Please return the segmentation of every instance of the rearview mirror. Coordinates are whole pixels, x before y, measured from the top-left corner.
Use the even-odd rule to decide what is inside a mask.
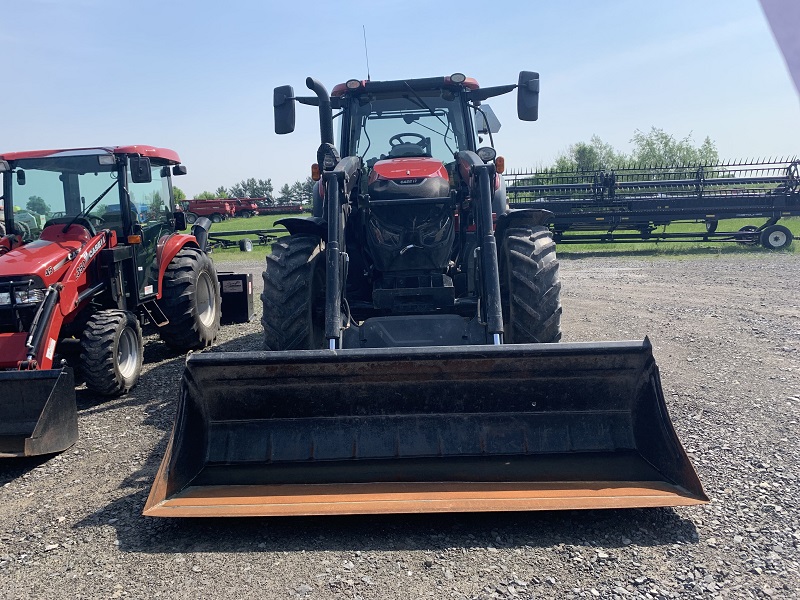
[[[539,73],[533,72],[521,71],[519,75],[517,94],[517,103],[518,119],[525,121],[534,121],[538,120],[539,84]]]
[[[274,108],[275,130],[276,134],[285,134],[293,132],[295,128],[295,115],[294,94],[292,86],[287,85],[274,88],[273,104]]]
[[[179,176],[186,175],[187,173],[187,167],[184,165],[174,165],[172,171],[173,176]]]
[[[148,157],[135,156],[131,156],[129,160],[129,168],[131,181],[134,183],[149,183],[152,181],[152,177],[150,161]]]
[[[26,184],[26,175],[24,170],[22,169],[17,169],[16,174],[16,180],[18,185],[23,186]]]

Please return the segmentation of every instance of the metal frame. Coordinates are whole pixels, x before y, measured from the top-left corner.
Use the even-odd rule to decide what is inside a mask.
[[[644,240],[687,241],[734,241],[744,243],[756,243],[760,232],[785,217],[800,216],[800,163],[796,157],[791,159],[730,162],[715,165],[627,167],[608,171],[603,170],[568,172],[522,172],[506,175],[508,200],[510,208],[544,208],[554,214],[551,226],[559,243],[615,242],[638,242]],[[749,231],[715,231],[719,219],[765,218],[766,222]],[[706,232],[660,232],[655,229],[677,222],[708,223]],[[582,233],[565,236],[566,231]]]

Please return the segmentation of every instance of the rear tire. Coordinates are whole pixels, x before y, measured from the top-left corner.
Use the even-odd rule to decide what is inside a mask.
[[[118,396],[127,392],[136,384],[141,373],[143,353],[142,330],[134,314],[128,311],[114,310],[103,310],[92,315],[88,320],[81,340],[80,367],[88,389],[105,396]]]
[[[198,215],[194,213],[190,212],[186,212],[188,213],[185,213],[186,218],[186,222],[189,224],[193,224],[197,221],[198,217]]]
[[[220,223],[223,219],[223,218],[219,213],[215,213],[210,216],[210,220],[214,223]]]
[[[556,247],[549,230],[541,225],[527,228],[514,228],[508,230],[503,242],[503,257],[501,268],[501,297],[505,335],[507,343],[543,343],[558,342],[561,338],[560,322],[562,311],[560,296],[559,264],[556,255]]]
[[[159,329],[160,337],[168,346],[181,351],[204,348],[211,345],[217,336],[220,324],[221,308],[220,288],[213,262],[205,253],[194,247],[184,247],[176,255],[170,263],[165,273],[163,283],[163,296],[157,303],[170,322]]]
[[[324,348],[325,264],[325,245],[317,235],[295,235],[281,238],[272,244],[272,252],[266,258],[266,268],[263,273],[264,289],[261,298],[263,305],[262,324],[264,328],[264,347],[268,350],[315,349]]]

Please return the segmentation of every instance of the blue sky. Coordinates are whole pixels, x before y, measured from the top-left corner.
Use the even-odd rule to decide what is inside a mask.
[[[0,25],[0,41],[4,50],[2,151],[103,145],[146,144],[169,147],[179,152],[190,173],[175,183],[191,195],[248,177],[271,178],[276,187],[308,176],[319,140],[317,115],[311,107],[298,106],[297,131],[285,137],[273,134],[272,88],[289,83],[302,93],[306,76],[315,76],[330,89],[338,82],[367,76],[362,27],[366,26],[371,77],[377,80],[465,73],[487,86],[515,82],[520,69],[541,72],[540,120],[534,124],[516,121],[513,93],[490,102],[503,125],[494,142],[509,167],[519,169],[546,165],[570,144],[597,135],[619,149],[628,150],[633,131],[659,127],[679,138],[691,134],[697,143],[709,135],[724,158],[800,155],[800,102],[757,0],[592,1],[588,0],[435,3],[425,0],[319,2],[302,0],[290,2],[189,1],[25,0],[6,13]]]

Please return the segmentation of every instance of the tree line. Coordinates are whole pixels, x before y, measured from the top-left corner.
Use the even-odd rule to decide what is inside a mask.
[[[292,184],[284,184],[278,192],[277,197],[274,193],[274,188],[271,178],[263,179],[251,177],[243,180],[228,187],[220,186],[214,191],[204,191],[194,196],[195,199],[236,198],[266,198],[267,203],[280,205],[291,203],[299,203],[303,204],[311,202],[314,182],[312,178],[308,177],[303,181],[297,181]],[[181,188],[174,187],[175,200],[179,201],[188,198]]]
[[[579,142],[571,145],[564,151],[559,154],[552,165],[543,170],[562,171],[580,171],[613,169],[631,165],[655,167],[662,166],[687,166],[708,165],[718,163],[719,158],[715,143],[707,136],[701,144],[696,145],[691,134],[679,139],[659,128],[653,127],[646,133],[636,129],[630,141],[633,147],[630,153],[619,151],[596,135],[592,135],[589,142]]]

